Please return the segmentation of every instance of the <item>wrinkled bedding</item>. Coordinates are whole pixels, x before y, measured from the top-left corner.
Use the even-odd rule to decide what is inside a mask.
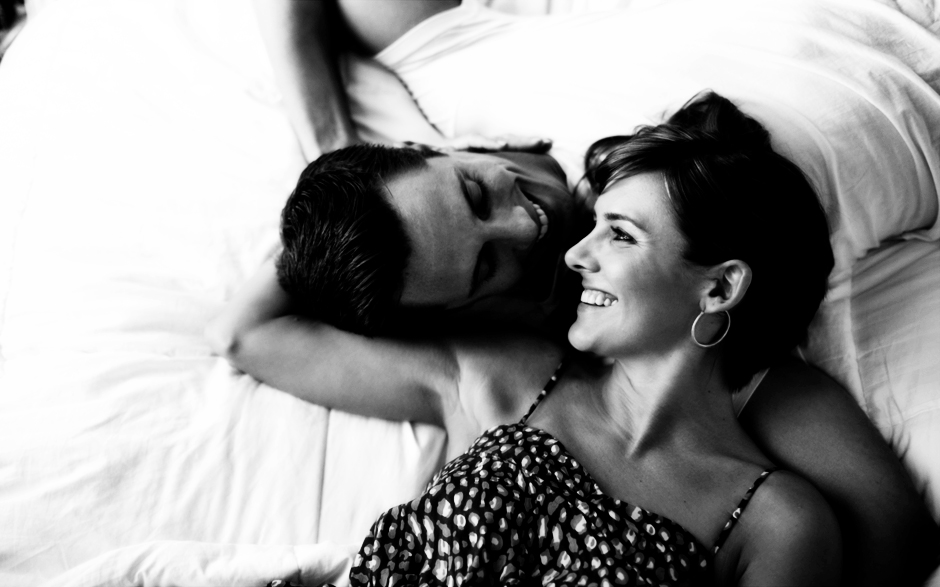
[[[228,573],[242,572],[240,584],[265,584],[274,563],[249,572],[227,569],[228,551],[237,547],[238,560],[261,560],[277,548],[299,549],[297,566],[275,576],[336,570],[322,565],[304,545],[358,543],[381,508],[412,497],[437,466],[444,435],[434,428],[359,418],[304,403],[233,372],[226,362],[212,355],[201,334],[205,324],[276,243],[279,210],[304,162],[277,100],[247,2],[62,0],[45,8],[26,28],[0,66],[0,268],[0,350],[0,584],[7,586],[66,581],[57,575],[97,558],[99,568],[116,570],[115,561],[127,562],[120,584],[227,584]],[[68,578],[83,586],[108,575],[91,564]],[[204,572],[171,582],[157,579],[187,566]]]
[[[433,427],[362,418],[307,404],[238,374],[209,351],[201,329],[276,244],[278,212],[304,162],[282,109],[248,0],[54,0],[37,12],[0,65],[0,585],[262,585],[274,577],[340,584],[351,552],[381,509],[411,498],[440,464],[444,435]],[[851,234],[876,235],[870,246],[852,241],[845,270],[805,352],[846,384],[902,456],[937,514],[940,501],[940,366],[940,254],[935,233],[935,176],[939,126],[903,144],[925,188],[915,210],[891,216],[917,224],[880,232],[846,225]],[[356,61],[347,67],[354,112],[366,137],[434,141],[437,133],[410,105],[409,93],[375,65]],[[571,138],[553,116],[537,129],[513,125],[533,120],[501,116],[488,123],[480,112],[444,131],[535,132],[556,138],[557,151],[572,173],[585,137]],[[915,108],[904,111],[902,128],[920,128]],[[584,120],[609,113],[609,109],[583,110]],[[929,86],[913,73],[909,81],[919,89]],[[915,232],[921,240],[892,240]]]

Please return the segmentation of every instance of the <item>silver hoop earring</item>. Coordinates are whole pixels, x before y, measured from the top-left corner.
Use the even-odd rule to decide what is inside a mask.
[[[700,318],[705,315],[705,312],[701,312],[694,321],[691,330],[691,338],[696,345],[702,348],[710,348],[715,346],[722,342],[730,330],[731,320],[730,313],[726,311],[722,311],[727,317],[727,325],[722,335],[714,342],[707,344],[699,342],[696,337],[696,327]]]

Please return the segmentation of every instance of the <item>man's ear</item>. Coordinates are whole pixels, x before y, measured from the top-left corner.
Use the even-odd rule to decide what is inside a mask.
[[[707,269],[708,288],[702,297],[702,308],[704,312],[711,313],[729,311],[743,299],[752,279],[752,271],[748,264],[739,260],[730,260]]]

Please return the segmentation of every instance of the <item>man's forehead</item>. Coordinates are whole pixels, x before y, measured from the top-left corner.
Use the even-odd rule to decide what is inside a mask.
[[[441,165],[435,162],[435,158],[426,161],[424,165],[401,172],[386,180],[385,184],[390,196],[391,202],[404,213],[425,207],[438,187],[443,176]]]
[[[465,299],[469,281],[466,275],[468,239],[464,238],[466,230],[466,211],[461,209],[459,180],[452,163],[444,157],[428,159],[428,166],[398,175],[386,184],[393,203],[401,215],[411,246],[411,253],[406,271],[402,302],[407,305],[444,305]]]

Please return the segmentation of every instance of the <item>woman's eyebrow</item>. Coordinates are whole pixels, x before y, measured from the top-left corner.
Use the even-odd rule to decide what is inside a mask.
[[[625,221],[629,222],[644,232],[649,232],[645,225],[641,222],[627,215],[619,213],[609,212],[603,215],[604,219],[609,222],[614,221]]]

